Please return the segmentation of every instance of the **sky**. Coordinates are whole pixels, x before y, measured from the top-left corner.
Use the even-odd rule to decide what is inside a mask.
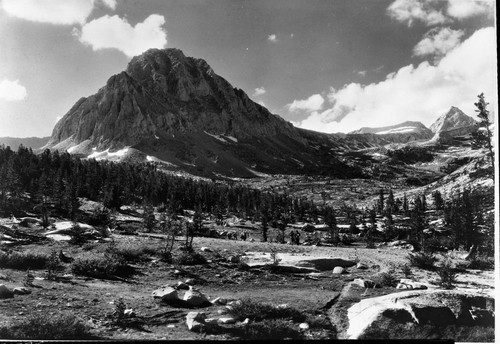
[[[491,111],[498,114],[495,1],[486,0],[161,0],[0,0],[0,136],[22,137],[49,136],[55,124],[79,98],[95,94],[111,76],[124,70],[131,58],[151,48],[180,48],[186,55],[205,59],[216,73],[243,90],[254,100],[298,127],[330,133],[352,131],[364,126],[375,127],[397,124],[409,120],[419,121],[429,126],[453,105],[473,117],[478,94],[483,93]]]

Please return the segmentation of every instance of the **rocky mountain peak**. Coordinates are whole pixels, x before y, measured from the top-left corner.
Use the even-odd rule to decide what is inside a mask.
[[[467,115],[461,110],[455,106],[451,106],[449,110],[444,114],[437,119],[430,127],[431,131],[434,133],[444,132],[452,130],[474,126],[476,122],[473,118]]]

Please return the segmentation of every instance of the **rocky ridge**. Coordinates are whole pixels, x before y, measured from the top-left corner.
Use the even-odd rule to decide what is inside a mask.
[[[345,174],[349,168],[338,161],[331,150],[334,141],[330,135],[299,129],[250,99],[247,94],[216,74],[204,60],[185,56],[179,49],[151,49],[141,55],[133,58],[125,71],[111,77],[105,86],[92,96],[80,99],[56,125],[46,148],[61,150],[85,156],[123,150],[123,158],[129,158],[133,155],[144,160],[163,162],[198,174],[240,176],[255,176],[255,172],[297,172]]]

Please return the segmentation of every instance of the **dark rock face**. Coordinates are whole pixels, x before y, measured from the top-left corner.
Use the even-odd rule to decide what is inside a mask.
[[[206,175],[217,173],[234,176],[255,176],[251,170],[269,173],[322,173],[339,176],[360,173],[337,160],[331,149],[334,139],[329,135],[299,129],[251,100],[242,90],[233,87],[223,78],[217,75],[204,60],[185,56],[179,49],[151,49],[141,55],[133,58],[125,71],[111,77],[105,86],[92,96],[80,99],[56,125],[46,148],[66,150],[73,154],[88,155],[94,151],[114,151],[129,147],[144,153],[142,157],[151,156],[177,166],[191,173]]]

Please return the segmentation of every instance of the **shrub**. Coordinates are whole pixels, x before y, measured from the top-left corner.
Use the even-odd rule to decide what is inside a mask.
[[[425,252],[418,252],[414,254],[410,253],[407,258],[408,259],[411,266],[413,266],[424,269],[429,270],[433,270],[434,268],[434,264],[437,260],[437,259],[433,253]]]
[[[305,321],[306,316],[297,309],[290,307],[279,307],[269,304],[256,302],[249,299],[240,300],[242,301],[231,306],[230,314],[239,319],[243,319],[248,318],[253,321],[260,321],[266,319],[287,319],[297,321]]]
[[[157,250],[156,251],[156,247],[150,245],[133,242],[122,242],[118,244],[109,245],[106,249],[106,252],[116,254],[122,257],[127,261],[137,261],[142,259],[146,256],[155,254]]]
[[[437,271],[440,278],[439,281],[440,286],[441,286],[446,289],[452,289],[453,285],[456,281],[456,275],[457,275],[452,266],[451,260],[447,259],[441,264],[443,265],[439,266]]]
[[[398,283],[398,279],[395,274],[395,271],[391,269],[385,272],[382,272],[373,277],[373,281],[377,284],[381,286],[392,287],[396,287]]]
[[[494,258],[492,257],[485,257],[477,256],[468,264],[467,268],[471,269],[488,270],[494,270]]]
[[[88,238],[86,234],[85,235],[85,230],[80,227],[79,225],[75,225],[71,230],[70,237],[71,235],[71,239],[69,242],[74,245],[82,245],[87,242]]]
[[[409,264],[405,264],[401,266],[401,271],[407,279],[413,275],[413,273]]]
[[[32,269],[41,269],[45,268],[48,257],[46,254],[38,252],[6,252],[0,251],[0,267],[4,268],[8,268],[21,270]]]
[[[181,251],[181,253],[177,256],[176,256],[174,260],[175,264],[180,265],[192,265],[205,264],[206,262],[206,258],[202,255],[196,252],[192,251]]]
[[[63,269],[58,253],[56,251],[52,251],[48,258],[46,262],[47,275],[47,279],[52,280],[56,279],[57,275],[58,272]]]
[[[35,340],[49,339],[54,340],[77,339],[87,339],[92,338],[88,328],[81,320],[70,313],[58,313],[53,315],[45,312],[43,313],[37,313],[29,315],[27,319],[9,326],[0,327],[0,338],[22,340],[30,339]]]
[[[72,272],[78,275],[100,278],[108,278],[116,276],[128,274],[130,270],[124,259],[119,255],[111,253],[91,253],[87,252],[75,260],[72,265]]]
[[[295,339],[301,339],[302,337],[301,333],[298,330],[297,325],[292,322],[288,320],[282,319],[271,319],[266,321],[250,323],[244,327],[243,336],[245,339],[262,340],[272,340]]]

